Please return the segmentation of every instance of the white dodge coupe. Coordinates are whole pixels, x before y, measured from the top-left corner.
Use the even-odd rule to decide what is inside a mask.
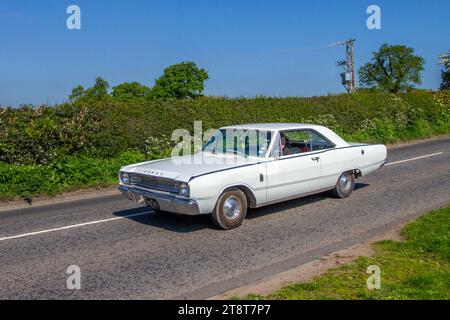
[[[386,163],[387,151],[384,145],[376,145],[349,143],[324,126],[306,124],[274,123],[230,126],[219,129],[203,147],[202,151],[195,154],[134,164],[123,167],[119,172],[120,190],[131,200],[145,203],[154,210],[192,215],[201,214],[210,214],[215,225],[225,230],[240,226],[249,208],[255,208],[299,197],[330,190],[335,197],[342,198],[348,197],[353,191],[356,179],[379,169]]]

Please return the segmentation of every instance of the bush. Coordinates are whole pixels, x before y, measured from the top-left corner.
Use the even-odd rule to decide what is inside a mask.
[[[204,130],[234,124],[266,122],[297,122],[321,124],[332,129],[349,141],[385,143],[423,137],[450,132],[450,108],[448,91],[436,92],[420,90],[396,95],[364,91],[358,93],[306,98],[279,98],[263,97],[251,98],[201,97],[197,99],[161,101],[149,100],[144,97],[120,101],[112,99],[81,99],[75,102],[52,106],[9,108],[0,110],[0,195],[56,193],[73,187],[114,183],[119,165],[170,156],[170,150],[174,143],[170,139],[173,130],[181,128],[188,129],[192,134],[194,121],[202,120]]]
[[[111,99],[80,101],[58,105],[54,107],[45,106],[36,108],[26,107],[15,109],[6,109],[0,116],[0,123],[4,129],[0,133],[0,161],[13,164],[48,164],[67,154],[76,155],[88,155],[94,157],[112,157],[127,150],[135,150],[146,154],[151,148],[160,151],[162,144],[165,148],[170,147],[172,130],[183,128],[193,131],[193,121],[198,120],[203,121],[203,129],[217,128],[225,125],[260,122],[305,122],[321,124],[329,127],[348,139],[364,142],[387,142],[431,135],[437,133],[448,132],[450,119],[449,92],[415,91],[398,95],[362,92],[350,95],[346,94],[333,96],[306,98],[280,98],[260,97],[252,99],[233,99],[217,97],[204,97],[194,100],[153,101],[141,98],[124,101],[115,101]]]
[[[5,198],[11,198],[17,196],[28,197],[39,194],[46,194],[53,195],[63,191],[81,187],[104,186],[113,184],[117,182],[117,175],[120,168],[127,164],[141,162],[148,159],[145,155],[135,151],[127,151],[114,158],[106,159],[94,158],[86,156],[65,156],[50,164],[44,165],[40,164],[32,165],[12,165],[4,163],[0,163],[0,197]]]

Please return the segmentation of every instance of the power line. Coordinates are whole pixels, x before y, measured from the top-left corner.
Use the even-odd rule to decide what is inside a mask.
[[[348,93],[352,93],[356,91],[355,80],[354,54],[353,44],[354,46],[355,39],[349,39],[351,40],[342,41],[334,43],[329,46],[330,48],[342,45],[346,46],[346,59],[344,60],[337,61],[336,65],[343,67],[344,71],[341,75],[342,82]]]

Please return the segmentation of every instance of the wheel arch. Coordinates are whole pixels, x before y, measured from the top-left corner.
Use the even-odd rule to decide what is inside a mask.
[[[349,171],[352,171],[356,179],[362,177],[362,171],[359,169],[354,169]]]
[[[242,184],[237,184],[235,185],[231,185],[226,187],[222,189],[217,200],[217,201],[224,192],[234,189],[237,189],[243,192],[247,200],[248,207],[250,208],[254,208],[258,205],[257,204],[256,198],[253,192],[249,186]]]
[[[355,178],[356,179],[362,177],[362,172],[361,170],[357,168],[353,169],[349,168],[349,169],[342,170],[339,174],[338,177],[340,177],[343,173],[348,172],[350,172],[354,174]]]

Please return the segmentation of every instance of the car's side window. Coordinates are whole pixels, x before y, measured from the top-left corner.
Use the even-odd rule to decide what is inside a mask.
[[[308,130],[294,130],[288,131],[280,132],[280,144],[281,156],[286,156],[295,154],[299,154],[311,151],[310,140]]]
[[[334,148],[334,144],[315,131],[311,130],[309,130],[310,142],[312,152],[313,151],[322,150],[327,149]]]

